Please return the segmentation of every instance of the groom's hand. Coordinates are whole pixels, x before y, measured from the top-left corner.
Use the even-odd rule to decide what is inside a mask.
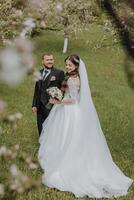
[[[37,107],[32,107],[32,111],[33,113],[37,113]]]

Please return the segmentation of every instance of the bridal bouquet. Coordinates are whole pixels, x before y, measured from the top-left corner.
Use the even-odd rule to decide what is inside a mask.
[[[47,91],[50,96],[50,98],[57,99],[55,100],[61,101],[63,97],[63,93],[62,92],[58,87],[52,87],[48,89],[47,90]],[[48,103],[46,106],[46,108],[50,109],[52,105],[53,104]]]

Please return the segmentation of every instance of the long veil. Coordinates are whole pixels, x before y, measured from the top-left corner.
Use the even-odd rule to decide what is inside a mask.
[[[103,173],[103,168],[104,170],[109,172],[110,177],[114,179],[115,177],[115,180],[119,178],[122,182],[125,191],[127,189],[130,184],[131,186],[132,180],[125,176],[114,162],[108,147],[107,142],[103,133],[98,116],[94,104],[92,100],[90,88],[85,64],[81,59],[80,61],[79,71],[81,84],[80,91],[80,98],[79,103],[80,113],[82,118],[83,124],[81,124],[83,131],[83,136],[85,135],[89,144],[89,150],[90,148],[89,154],[93,155],[93,158],[90,164],[90,166],[91,164],[96,172],[99,171],[99,174],[102,174],[105,176],[105,172]],[[86,135],[85,133],[84,135],[84,130],[88,130]],[[94,155],[95,157],[97,159],[94,159]]]
[[[88,79],[86,67],[83,61],[80,59],[79,71],[80,77],[81,86],[80,87],[80,94],[79,105],[80,113],[82,120],[83,123],[80,123],[81,127],[79,128],[83,129],[83,137],[85,136],[89,142],[90,144],[90,149],[95,156],[96,154],[96,159],[93,159],[95,163],[94,163],[97,168],[98,164],[102,161],[107,163],[109,160],[109,162],[113,162],[113,160],[110,151],[108,147],[107,142],[103,133],[98,115],[94,104],[92,98],[89,84]]]
[[[80,98],[79,102],[82,113],[83,112],[87,119],[97,120],[98,121],[98,125],[99,123],[100,125],[97,113],[93,102],[92,99],[89,83],[87,73],[86,67],[83,61],[80,59],[79,71],[81,84],[80,89]]]
[[[79,71],[81,84],[80,93],[80,102],[81,106],[84,106],[87,110],[87,106],[89,106],[89,101],[91,101],[91,93],[89,85],[87,73],[86,68],[84,62],[80,59]]]

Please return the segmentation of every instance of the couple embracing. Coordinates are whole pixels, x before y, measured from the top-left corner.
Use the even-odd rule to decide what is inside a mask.
[[[37,121],[39,133],[39,141],[40,145],[38,155],[39,162],[44,172],[42,179],[42,182],[49,187],[58,189],[62,191],[68,191],[73,193],[77,197],[81,197],[86,196],[96,198],[101,198],[105,197],[108,198],[126,195],[129,188],[133,181],[133,180],[124,175],[123,173],[114,162],[108,147],[105,137],[103,133],[95,107],[92,100],[86,68],[85,64],[79,56],[75,55],[70,55],[65,60],[66,72],[65,76],[63,71],[55,68],[54,65],[54,59],[52,54],[43,54],[43,61],[44,69],[41,70],[42,79],[36,82],[33,102],[32,111],[37,114]],[[52,88],[57,88],[55,95],[60,96],[56,93],[62,94],[62,98],[57,98],[48,92]]]

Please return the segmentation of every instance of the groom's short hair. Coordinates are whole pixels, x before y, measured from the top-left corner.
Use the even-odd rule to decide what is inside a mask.
[[[44,56],[51,56],[52,54],[52,56],[54,55],[50,52],[46,52],[42,55],[42,59],[44,59]]]

